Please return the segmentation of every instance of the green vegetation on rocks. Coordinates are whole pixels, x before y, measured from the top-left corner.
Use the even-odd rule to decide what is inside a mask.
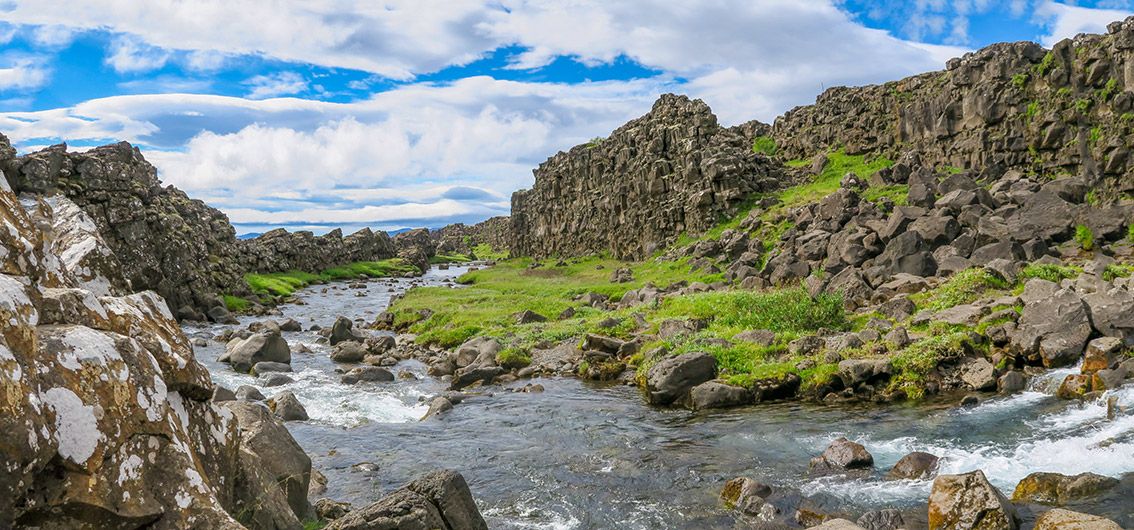
[[[776,155],[777,148],[775,140],[768,136],[759,136],[754,140],[753,147],[753,151],[756,153],[771,156]]]
[[[245,279],[253,293],[282,297],[291,295],[297,290],[315,283],[338,280],[357,279],[361,277],[379,278],[416,272],[417,268],[398,257],[386,260],[371,262],[358,262],[338,267],[329,268],[317,274],[301,271],[291,271],[279,273],[257,274],[246,274]]]
[[[960,305],[971,303],[981,297],[990,289],[1005,289],[1009,287],[1008,282],[994,273],[982,268],[971,268],[959,272],[937,287],[915,295],[910,298],[919,308],[939,311]]]
[[[472,252],[478,260],[502,260],[508,258],[508,251],[496,249],[490,245],[482,243],[474,246]]]
[[[232,312],[242,312],[247,310],[250,304],[248,300],[244,298],[232,295],[223,295],[224,302],[227,309]]]

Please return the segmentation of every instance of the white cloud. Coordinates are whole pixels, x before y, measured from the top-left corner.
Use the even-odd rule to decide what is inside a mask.
[[[31,56],[15,54],[0,55],[0,91],[32,91],[45,85],[50,80],[50,70],[46,65],[46,59],[39,56]]]
[[[110,46],[110,53],[105,60],[106,64],[112,67],[117,73],[124,73],[145,72],[158,69],[164,66],[171,56],[169,51],[149,45],[133,37],[123,36],[114,39]]]
[[[76,33],[75,29],[63,22],[58,24],[50,24],[37,27],[32,33],[32,38],[36,43],[42,47],[51,48],[60,48],[65,47],[71,43]]]
[[[1047,31],[1040,39],[1043,46],[1050,47],[1064,38],[1070,38],[1080,33],[1105,33],[1106,25],[1111,22],[1123,20],[1134,13],[1128,10],[1108,9],[1099,9],[1074,6],[1048,0],[1038,4],[1034,15],[1046,25]]]
[[[287,95],[294,95],[306,91],[309,87],[309,83],[302,75],[292,72],[280,72],[269,75],[260,75],[250,78],[245,84],[253,88],[246,96],[252,99],[262,99]]]

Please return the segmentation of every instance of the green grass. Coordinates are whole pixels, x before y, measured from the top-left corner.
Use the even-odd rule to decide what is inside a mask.
[[[868,160],[865,155],[846,155],[842,149],[828,154],[828,163],[821,173],[815,177],[813,181],[786,189],[777,195],[783,205],[788,208],[820,200],[838,189],[842,179],[847,173],[853,173],[864,179],[878,171],[892,166],[894,161],[881,156]]]
[[[961,356],[977,347],[971,340],[969,333],[962,331],[954,331],[929,336],[915,342],[894,355],[890,359],[894,372],[890,382],[890,390],[903,390],[911,399],[919,399],[924,396],[924,382],[927,375],[934,370],[941,361]]]
[[[374,262],[358,262],[338,267],[329,268],[317,274],[303,271],[290,271],[278,273],[257,274],[253,273],[245,274],[245,279],[253,293],[274,296],[290,296],[297,290],[312,284],[327,281],[355,279],[362,277],[384,277],[418,271],[414,266],[399,258]]]
[[[531,364],[531,358],[529,353],[522,349],[513,347],[502,350],[497,354],[496,361],[498,365],[509,369],[522,368]]]
[[[774,139],[768,136],[759,136],[754,140],[753,147],[753,152],[769,156],[774,156],[777,151],[777,145]]]
[[[457,289],[430,287],[411,290],[392,307],[397,323],[409,326],[410,331],[417,334],[419,343],[454,347],[473,337],[482,335],[508,339],[517,346],[528,347],[541,340],[558,341],[576,337],[596,329],[595,324],[608,316],[627,317],[630,312],[602,312],[573,301],[576,296],[592,292],[606,295],[617,301],[628,290],[640,288],[648,282],[663,287],[682,280],[713,282],[720,280],[722,275],[693,272],[686,260],[627,263],[609,259],[592,257],[571,260],[565,267],[554,266],[555,260],[547,260],[540,268],[528,269],[533,260],[526,258],[504,261],[493,267],[465,274],[458,280],[468,287]],[[523,325],[516,325],[514,315],[526,309],[550,318],[548,322]],[[635,280],[627,283],[610,283],[610,272],[621,267],[631,267]],[[578,312],[574,318],[563,321],[555,319],[567,307],[575,307]],[[433,311],[427,319],[419,317],[422,310]]]
[[[1019,73],[1012,76],[1011,81],[1012,83],[1017,89],[1022,90],[1025,88],[1029,77],[1027,73]]]
[[[316,520],[309,520],[303,522],[303,530],[321,530],[326,527],[328,523],[322,521]]]
[[[1077,277],[1082,273],[1082,269],[1077,267],[1052,264],[1029,264],[1022,269],[1019,275],[1019,282],[1023,285],[1028,279],[1037,278],[1057,283],[1065,279],[1072,279]]]
[[[498,250],[491,246],[492,245],[482,243],[474,246],[472,249],[472,253],[480,260],[495,260],[497,261],[507,259],[509,255],[508,251],[504,250]]]
[[[472,261],[472,258],[466,255],[456,254],[438,254],[429,259],[430,263],[435,264],[462,263],[466,263]]]
[[[1119,92],[1118,91],[1117,79],[1116,78],[1109,79],[1104,88],[1099,91],[1099,96],[1102,101],[1106,101]]]
[[[1134,242],[1134,223],[1131,224],[1127,226],[1127,234],[1126,239],[1131,242]]]
[[[1034,117],[1038,115],[1039,111],[1039,101],[1034,101],[1029,103],[1026,109],[1025,116],[1030,122]]]
[[[250,304],[249,301],[241,297],[225,294],[223,298],[226,308],[231,312],[235,312],[239,313],[247,310]]]
[[[863,198],[868,201],[878,204],[885,200],[891,201],[894,205],[903,206],[907,204],[909,191],[909,185],[893,185],[889,186],[873,187],[867,189],[863,194]]]
[[[960,305],[971,303],[984,296],[987,291],[1005,289],[1009,287],[1006,281],[983,268],[971,268],[959,272],[937,287],[914,295],[909,298],[921,309],[927,309],[933,311],[940,311]]]
[[[1095,238],[1090,228],[1085,225],[1077,225],[1074,238],[1082,250],[1090,252],[1094,249],[1095,242]]]
[[[813,298],[803,289],[798,287],[761,292],[737,291],[706,293],[666,299],[657,310],[649,313],[646,319],[655,323],[670,319],[694,319],[706,322],[706,327],[697,333],[645,345],[645,350],[661,347],[672,356],[695,351],[710,353],[717,359],[720,375],[733,384],[749,387],[760,380],[778,379],[793,373],[803,378],[805,387],[814,384],[815,378],[829,375],[830,369],[809,369],[801,371],[795,368],[805,357],[787,358],[787,342],[821,329],[844,330],[850,327],[841,296],[824,294]],[[768,330],[776,333],[777,339],[773,345],[765,346],[739,341],[728,345],[709,343],[707,339],[733,339],[736,334],[747,330]],[[638,363],[639,380],[660,359],[654,358]],[[821,359],[812,359],[817,367],[824,364]]]
[[[1106,266],[1101,277],[1106,281],[1113,281],[1119,278],[1127,278],[1134,274],[1134,265],[1120,264],[1111,264]]]

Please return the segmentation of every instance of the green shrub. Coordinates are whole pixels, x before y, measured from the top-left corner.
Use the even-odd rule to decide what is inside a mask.
[[[1099,93],[1100,99],[1103,101],[1107,101],[1118,92],[1118,83],[1116,78],[1110,78],[1103,89]]]
[[[770,156],[774,156],[777,151],[777,145],[774,139],[769,136],[760,136],[754,139],[753,150],[755,153]]]
[[[498,365],[507,369],[517,369],[527,367],[531,362],[530,354],[522,349],[513,347],[505,349],[499,352],[496,357],[496,361]]]
[[[246,311],[250,305],[249,301],[241,297],[226,294],[222,296],[226,307],[229,311],[238,313]]]
[[[1084,113],[1088,112],[1092,105],[1092,101],[1086,98],[1082,98],[1075,101],[1075,108],[1079,113]]]
[[[1053,68],[1056,57],[1054,53],[1049,51],[1043,58],[1039,64],[1033,67],[1035,72],[1039,75],[1045,75]]]
[[[1017,89],[1022,90],[1025,88],[1029,77],[1027,73],[1019,73],[1012,76],[1011,82]]]
[[[1102,278],[1106,281],[1112,281],[1118,278],[1127,278],[1131,276],[1134,271],[1134,266],[1119,264],[1108,264],[1103,271]]]
[[[983,296],[985,292],[991,289],[1005,289],[1009,286],[1006,281],[995,274],[983,268],[976,267],[960,271],[944,283],[933,289],[912,296],[911,300],[915,302],[919,308],[935,311],[939,311],[960,305],[971,303]]]
[[[894,370],[894,374],[891,379],[891,390],[901,389],[911,398],[918,399],[924,396],[924,387],[925,377],[943,361],[964,356],[976,347],[968,332],[958,331],[936,335],[932,335],[915,342],[891,357],[891,364]]]
[[[1077,225],[1074,238],[1079,245],[1081,249],[1088,252],[1094,250],[1095,240],[1093,233],[1089,227],[1085,225]]]
[[[1034,263],[1026,266],[1022,269],[1019,275],[1019,281],[1022,283],[1029,279],[1036,278],[1058,283],[1065,279],[1072,279],[1077,277],[1082,273],[1082,269],[1072,266],[1066,266],[1054,264],[1042,264]]]
[[[1127,240],[1131,242],[1134,242],[1134,223],[1131,224],[1127,226]]]
[[[1026,109],[1025,113],[1026,117],[1029,121],[1033,119],[1038,113],[1040,108],[1038,100],[1033,102],[1029,103]]]

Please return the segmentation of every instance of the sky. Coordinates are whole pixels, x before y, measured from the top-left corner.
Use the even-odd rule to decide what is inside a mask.
[[[648,111],[660,93],[675,92],[706,100],[725,126],[756,119],[768,122],[794,106],[810,104],[826,87],[877,83],[943,67],[947,59],[998,41],[1033,40],[1047,46],[1081,32],[1103,32],[1107,23],[1134,14],[1134,0],[685,0],[0,0],[0,129],[23,154],[64,140],[76,151],[125,139],[139,147],[163,180],[227,213],[240,234],[280,227],[324,232],[339,226],[349,232],[365,226],[383,230],[473,222],[508,213],[511,192],[532,186],[532,169],[554,153],[599,136]]]

